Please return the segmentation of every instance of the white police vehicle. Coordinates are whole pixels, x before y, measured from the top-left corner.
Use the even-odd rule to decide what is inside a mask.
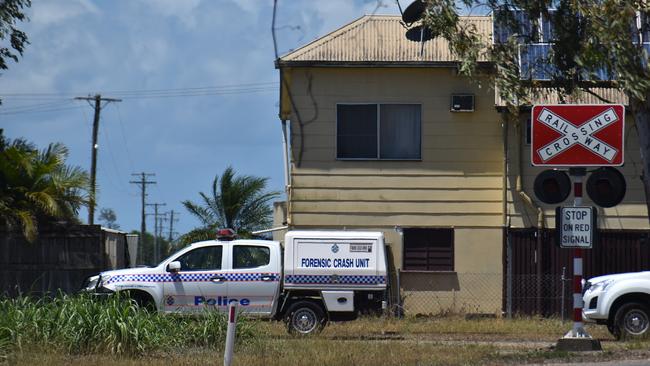
[[[226,311],[228,304],[235,302],[243,313],[286,321],[290,332],[308,334],[319,330],[330,320],[350,320],[356,318],[359,312],[379,312],[386,306],[387,276],[384,236],[379,232],[331,231],[292,231],[285,235],[284,252],[279,242],[263,240],[235,240],[231,237],[195,243],[179,251],[152,268],[133,268],[103,272],[86,280],[84,291],[102,294],[125,292],[139,304],[165,312],[197,313],[209,308]]]
[[[609,275],[592,278],[585,282],[583,290],[583,316],[586,321],[593,321],[607,326],[609,331],[618,339],[628,339],[650,336],[650,271],[645,272],[625,273]]]

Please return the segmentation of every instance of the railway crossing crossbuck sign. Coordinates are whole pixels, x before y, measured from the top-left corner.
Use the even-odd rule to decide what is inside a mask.
[[[531,161],[534,166],[571,166],[575,167],[598,166],[621,166],[624,162],[624,120],[625,116],[624,105],[579,105],[565,104],[563,105],[537,105],[532,108],[531,125]]]

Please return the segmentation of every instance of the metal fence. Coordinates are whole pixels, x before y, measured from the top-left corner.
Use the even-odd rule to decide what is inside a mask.
[[[54,225],[40,228],[38,240],[28,244],[20,232],[0,231],[0,295],[16,296],[20,294],[42,295],[47,294],[56,294],[58,290],[68,293],[77,291],[86,277],[102,270],[125,267],[127,263],[125,244],[125,234],[102,229],[99,225],[71,225]]]
[[[393,302],[398,313],[406,315],[436,315],[459,314],[471,315],[475,314],[505,316],[528,315],[554,316],[564,318],[570,317],[572,305],[572,279],[565,270],[565,275],[515,275],[510,277],[501,273],[415,273],[401,272],[399,276],[400,288],[399,299],[394,295]]]
[[[556,316],[562,318],[571,318],[573,302],[573,251],[555,246],[555,231],[551,229],[512,229],[504,231],[503,264],[502,273],[429,272],[423,271],[399,271],[392,276],[397,283],[392,299],[401,314],[421,314],[434,315],[452,313],[477,314]],[[598,239],[592,248],[583,252],[583,274],[585,278],[608,274],[646,270],[650,270],[650,232],[641,230],[598,230]]]

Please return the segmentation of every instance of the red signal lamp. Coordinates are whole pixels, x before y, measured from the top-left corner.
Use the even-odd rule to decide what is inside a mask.
[[[225,229],[219,229],[216,234],[216,239],[220,241],[230,241],[234,240],[237,236],[236,232],[232,229],[228,228],[223,228]]]

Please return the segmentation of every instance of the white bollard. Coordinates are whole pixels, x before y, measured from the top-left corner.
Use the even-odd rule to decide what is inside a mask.
[[[237,302],[230,302],[228,309],[228,322],[224,355],[224,366],[231,366],[233,357],[235,338],[236,330],[237,306]]]

